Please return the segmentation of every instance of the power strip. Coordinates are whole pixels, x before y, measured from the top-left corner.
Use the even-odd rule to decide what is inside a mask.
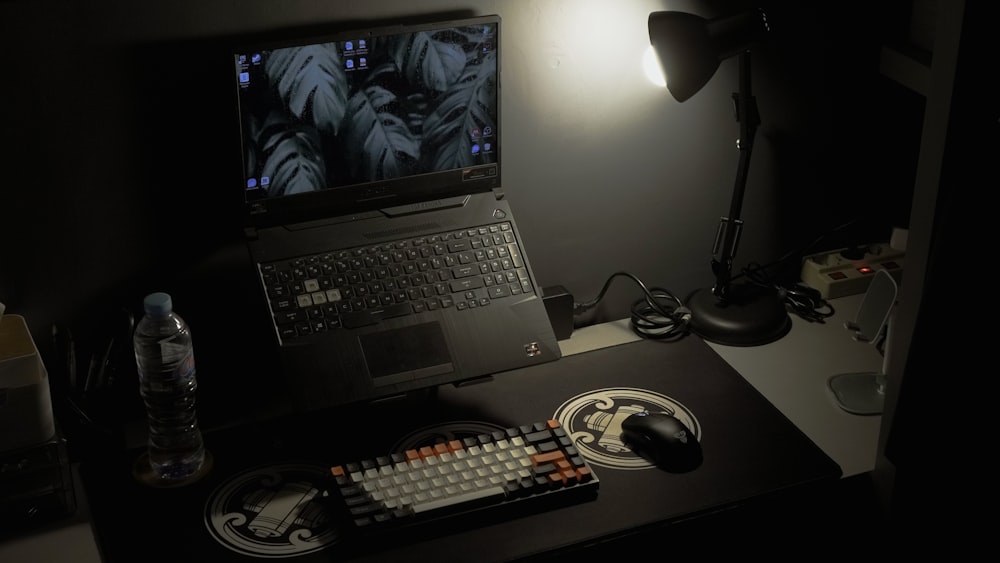
[[[877,270],[887,270],[897,282],[901,283],[905,252],[890,247],[888,243],[878,243],[859,248],[864,249],[864,256],[857,258],[849,258],[843,255],[850,249],[840,249],[806,256],[803,260],[801,278],[803,283],[818,290],[825,300],[865,292]]]

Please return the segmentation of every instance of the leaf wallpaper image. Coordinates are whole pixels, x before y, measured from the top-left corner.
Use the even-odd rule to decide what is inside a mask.
[[[282,194],[293,194],[314,190],[316,186],[323,186],[325,182],[323,165],[319,160],[320,143],[316,129],[298,124],[289,123],[285,117],[277,113],[270,115],[261,132],[266,140],[262,151],[269,156],[264,163],[262,175],[271,178],[271,186],[279,187]]]
[[[342,60],[333,44],[325,44],[277,50],[268,59],[265,67],[268,77],[275,86],[288,112],[300,119],[307,120],[318,129],[335,134],[344,115],[344,103],[347,93],[346,72],[343,68]]]
[[[497,53],[485,41],[484,29],[473,27],[372,38],[361,48],[345,51],[343,42],[276,49],[269,53],[262,67],[267,89],[250,100],[264,100],[244,122],[245,131],[254,139],[247,147],[246,164],[249,177],[268,177],[267,198],[481,164],[473,148],[473,131],[496,130]]]

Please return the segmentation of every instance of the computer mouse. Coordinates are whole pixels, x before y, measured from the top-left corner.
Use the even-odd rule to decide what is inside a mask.
[[[622,440],[634,452],[663,469],[677,472],[690,470],[700,465],[702,458],[701,448],[696,436],[683,422],[673,415],[663,412],[642,412],[629,415],[622,422]]]

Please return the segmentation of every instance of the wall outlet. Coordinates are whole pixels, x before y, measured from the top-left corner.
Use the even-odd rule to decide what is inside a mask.
[[[840,249],[806,256],[803,260],[801,278],[803,283],[818,290],[825,300],[865,292],[877,270],[885,270],[893,276],[897,283],[901,283],[905,252],[892,248],[887,242],[858,247],[864,256],[850,256],[849,249]]]

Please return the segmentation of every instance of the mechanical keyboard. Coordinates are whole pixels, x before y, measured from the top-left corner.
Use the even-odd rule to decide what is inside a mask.
[[[412,525],[482,511],[493,512],[497,506],[555,506],[595,498],[600,481],[557,420],[548,420],[495,432],[331,467],[332,483],[327,493],[332,505],[349,523],[347,527],[359,530],[383,530],[391,527]]]

